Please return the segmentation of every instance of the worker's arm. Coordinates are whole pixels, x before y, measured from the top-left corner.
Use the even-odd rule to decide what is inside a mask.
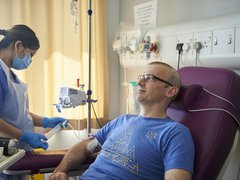
[[[90,139],[84,140],[82,141],[72,147],[66,154],[61,162],[56,169],[55,169],[53,174],[49,177],[49,180],[61,180],[67,179],[67,172],[70,170],[75,168],[79,166],[85,161],[88,156],[94,152],[95,152],[96,149],[99,148],[99,144],[96,138],[93,139],[89,138]]]
[[[19,139],[20,135],[21,137],[22,132],[23,131],[15,127],[9,123],[2,119],[0,119],[0,133],[2,137],[14,138]]]
[[[190,180],[192,179],[192,175],[189,171],[181,169],[172,169],[165,172],[165,178],[163,179],[168,180]]]
[[[32,117],[34,124],[34,126],[38,126],[41,127],[42,125],[42,123],[43,117],[30,112],[30,114]]]
[[[31,147],[36,148],[40,148],[47,149],[48,147],[47,143],[40,140],[42,139],[46,141],[47,139],[44,135],[28,131],[25,131],[17,128],[13,126],[9,123],[5,121],[2,119],[0,119],[0,137],[11,138],[15,138],[20,141],[22,141],[30,145]]]

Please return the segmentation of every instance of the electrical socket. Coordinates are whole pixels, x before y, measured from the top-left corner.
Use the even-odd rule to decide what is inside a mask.
[[[184,44],[183,49],[185,49],[185,52],[186,50],[188,55],[193,55],[192,42],[193,44],[193,34],[185,34],[183,35],[178,35],[177,38],[177,42],[176,44],[182,43]]]
[[[202,46],[201,51],[200,49],[200,54],[203,55],[210,55],[212,52],[212,32],[210,31],[206,31],[208,32],[203,32],[195,33],[194,36],[194,42],[201,42]]]

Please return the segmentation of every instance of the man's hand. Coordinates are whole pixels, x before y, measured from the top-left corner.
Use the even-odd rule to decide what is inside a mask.
[[[67,177],[66,173],[61,172],[57,172],[53,174],[47,179],[50,180],[68,180],[68,175]]]

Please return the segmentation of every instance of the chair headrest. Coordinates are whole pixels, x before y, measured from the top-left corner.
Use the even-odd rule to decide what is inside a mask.
[[[179,109],[179,110],[183,110],[188,111],[186,110],[191,109],[197,100],[199,96],[203,90],[203,87],[200,85],[194,84],[189,86],[183,85],[181,86],[180,91],[178,95],[175,100],[171,103],[170,108]]]

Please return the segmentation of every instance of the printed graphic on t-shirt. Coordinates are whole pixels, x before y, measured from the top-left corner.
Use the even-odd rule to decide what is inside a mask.
[[[152,139],[152,140],[157,138],[158,134],[159,133],[155,133],[152,131],[147,131],[147,133],[145,135],[147,138]]]
[[[120,137],[115,140],[108,148],[109,151],[103,151],[103,155],[122,165],[123,166],[133,173],[136,174],[138,174],[138,164],[139,163],[135,162],[135,146],[128,147],[130,146],[128,145],[131,138],[131,136],[136,126],[135,124],[133,127],[129,127],[124,133],[120,135]]]

